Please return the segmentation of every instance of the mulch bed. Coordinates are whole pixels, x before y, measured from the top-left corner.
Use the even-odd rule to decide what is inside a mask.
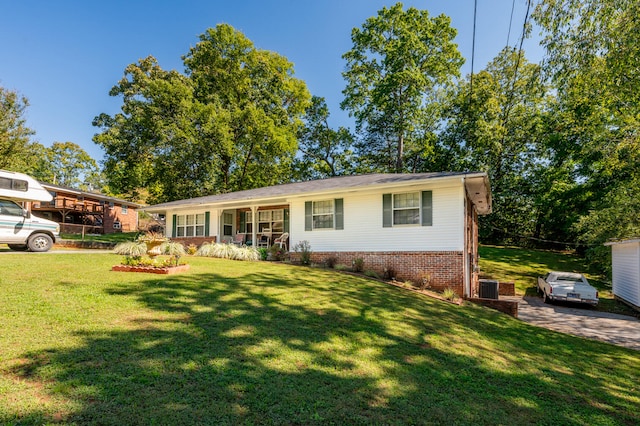
[[[190,265],[186,264],[184,265],[164,267],[140,266],[118,265],[113,266],[111,270],[113,271],[130,272],[137,272],[159,274],[174,274],[184,272],[190,269]]]

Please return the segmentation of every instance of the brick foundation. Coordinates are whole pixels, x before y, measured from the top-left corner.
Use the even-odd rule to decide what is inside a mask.
[[[512,316],[516,318],[518,317],[518,301],[503,300],[480,298],[468,298],[469,301],[480,305],[494,309]]]
[[[335,258],[338,264],[346,265],[352,267],[355,259],[362,258],[364,262],[363,271],[373,270],[382,277],[389,278],[388,271],[393,270],[393,277],[400,281],[409,280],[419,284],[422,280],[421,275],[426,272],[431,274],[430,288],[439,291],[449,288],[453,289],[459,296],[463,295],[463,252],[448,251],[444,252],[312,252],[311,257],[312,263],[325,263],[328,258]],[[300,253],[291,252],[291,259],[295,262],[300,260]]]
[[[498,288],[498,294],[501,296],[515,296],[515,286],[514,282],[505,282],[499,281]]]

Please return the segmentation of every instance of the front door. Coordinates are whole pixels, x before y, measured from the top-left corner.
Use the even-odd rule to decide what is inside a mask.
[[[5,243],[24,243],[29,235],[30,227],[30,223],[26,220],[24,212],[21,206],[12,201],[8,200],[0,199],[0,242]]]

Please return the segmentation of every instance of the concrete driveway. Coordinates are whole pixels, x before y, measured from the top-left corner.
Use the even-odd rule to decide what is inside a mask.
[[[518,311],[518,318],[528,323],[560,332],[598,340],[633,349],[640,351],[640,320],[634,317],[610,313],[596,311],[587,307],[583,308],[571,306],[567,304],[545,304],[540,297],[527,296],[519,300]]]

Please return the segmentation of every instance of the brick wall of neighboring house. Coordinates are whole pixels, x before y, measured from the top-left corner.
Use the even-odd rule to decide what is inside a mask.
[[[463,275],[463,253],[455,251],[445,251],[443,252],[312,252],[311,259],[313,263],[324,263],[329,258],[335,258],[337,263],[351,267],[355,259],[362,258],[364,262],[363,271],[373,270],[382,277],[386,275],[385,271],[393,270],[395,278],[400,281],[409,280],[420,283],[425,272],[430,274],[431,279],[430,288],[440,291],[450,287],[459,295],[463,295],[464,280]],[[300,253],[291,252],[291,259],[295,262],[300,261]]]
[[[116,232],[129,232],[137,230],[138,222],[138,213],[136,209],[131,207],[127,207],[127,213],[123,215],[122,206],[116,204],[112,207],[107,204],[105,208],[103,223],[104,229],[104,233],[108,234]],[[117,222],[121,223],[119,229],[113,225]]]

